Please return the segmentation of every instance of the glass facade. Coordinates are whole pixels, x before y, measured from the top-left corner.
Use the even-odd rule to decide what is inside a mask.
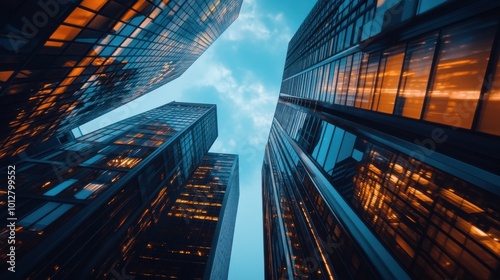
[[[494,104],[499,66],[500,25],[497,17],[500,7],[496,1],[481,1],[458,4],[447,1],[432,3],[428,1],[369,1],[318,1],[289,44],[280,96],[273,121],[262,168],[263,184],[265,275],[269,279],[496,279],[500,273],[500,156],[500,133]]]
[[[0,106],[3,116],[0,121],[2,129],[0,136],[0,158],[7,158],[39,148],[40,143],[63,137],[74,128],[130,101],[180,76],[238,16],[242,0],[204,0],[200,1],[136,0],[119,1],[115,0],[48,1],[30,1],[2,3],[0,27]]]
[[[121,256],[119,260],[126,260],[115,266],[115,270],[120,271],[121,267],[127,270],[127,274],[142,279],[227,279],[239,193],[238,184],[238,157],[234,155],[208,153],[190,179],[170,210],[157,218],[149,233],[143,237],[143,242],[138,242],[136,237],[135,243],[126,256]],[[124,240],[123,244],[127,244],[128,240]]]
[[[108,126],[48,150],[35,156],[16,163],[16,194],[17,198],[16,213],[18,219],[16,223],[16,276],[32,278],[78,278],[90,276],[101,278],[109,274],[115,264],[110,261],[113,256],[127,256],[136,241],[141,239],[176,202],[180,194],[186,192],[185,187],[193,173],[196,179],[196,169],[203,161],[207,169],[217,169],[219,165],[211,167],[203,159],[217,136],[217,118],[215,105],[172,102],[168,104]],[[7,216],[7,203],[1,203],[0,210],[5,220]],[[2,190],[0,194],[5,202],[8,191]],[[10,233],[5,228],[0,234],[4,238]],[[2,254],[2,269],[6,264],[6,256]],[[4,242],[2,251],[7,250],[8,244]],[[237,175],[235,175],[235,188],[237,193]],[[220,198],[218,193],[209,194]],[[10,275],[3,275],[7,280]],[[220,177],[227,178],[225,173]],[[215,213],[206,216],[214,217]],[[230,225],[234,227],[234,219]],[[118,247],[120,252],[114,252]]]

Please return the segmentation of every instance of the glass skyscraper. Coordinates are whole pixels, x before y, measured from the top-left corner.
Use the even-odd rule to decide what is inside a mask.
[[[279,98],[265,154],[262,172],[263,185],[265,274],[267,279],[495,279],[500,273],[500,114],[499,106],[500,57],[500,3],[496,1],[339,1],[319,1],[290,41]]]
[[[7,159],[25,152],[32,154],[71,138],[71,130],[180,76],[238,16],[242,0],[191,0],[187,1],[171,0],[91,0],[71,1],[49,0],[29,0],[25,1],[3,1],[0,7],[0,109],[2,113],[0,139],[0,159]]]
[[[115,266],[114,270],[119,271],[123,268],[127,275],[135,276],[142,279],[227,279],[239,194],[238,181],[238,157],[234,155],[208,153],[194,173],[168,213],[159,217],[150,234],[137,243],[126,258],[120,257],[120,265]]]
[[[102,278],[120,270],[115,270],[116,262],[130,257],[142,240],[157,240],[154,232],[160,231],[158,223],[167,219],[169,213],[182,206],[182,200],[197,202],[195,195],[205,196],[220,207],[186,207],[186,214],[193,214],[192,226],[199,226],[198,233],[207,237],[201,244],[205,249],[194,248],[194,254],[201,250],[213,259],[221,258],[219,250],[226,253],[230,252],[234,227],[234,219],[238,198],[238,172],[237,155],[210,155],[203,159],[217,136],[217,118],[215,105],[172,102],[168,104],[108,126],[16,163],[15,193],[16,197],[15,218],[16,274],[6,270],[8,256],[2,253],[2,279],[21,278],[67,278],[73,279]],[[2,189],[1,195],[0,212],[5,221],[8,216],[7,191]],[[193,245],[181,239],[190,235],[186,231],[184,236],[177,234],[179,244]],[[3,229],[0,235],[4,240],[10,233],[9,229]],[[4,242],[2,246],[2,252],[7,252],[11,245]],[[220,248],[214,239],[225,237]],[[200,213],[190,213],[191,209],[200,210]],[[200,179],[200,172],[209,174]],[[228,270],[228,263],[220,271]],[[200,186],[202,180],[205,187]]]

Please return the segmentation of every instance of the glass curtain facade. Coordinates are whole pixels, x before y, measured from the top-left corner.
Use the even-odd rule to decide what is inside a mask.
[[[234,155],[208,153],[190,179],[170,210],[165,212],[160,216],[147,235],[141,237],[143,242],[138,242],[136,237],[135,245],[125,256],[121,256],[119,264],[114,267],[116,271],[126,270],[128,275],[143,279],[227,279],[239,193],[238,157]],[[123,244],[127,244],[128,240],[124,240]]]
[[[242,0],[202,0],[198,1],[156,0],[93,0],[71,1],[50,0],[7,1],[0,4],[0,106],[3,116],[0,121],[2,129],[0,136],[0,158],[8,158],[37,147],[39,143],[62,137],[72,129],[138,97],[180,76],[238,16]]]
[[[264,220],[265,266],[266,279],[496,279],[500,273],[500,129],[495,98],[498,83],[500,44],[499,3],[495,1],[456,2],[447,1],[319,1],[289,43],[280,96],[273,121],[262,168]]]
[[[173,102],[98,130],[20,162],[16,163],[16,214],[18,218],[16,224],[16,278],[85,278],[92,274],[111,271],[114,264],[107,262],[111,252],[119,247],[118,255],[126,255],[134,245],[135,238],[148,231],[161,215],[170,209],[217,136],[217,118],[215,105],[183,103]],[[7,217],[6,190],[1,191],[2,202],[0,206],[3,219]],[[9,279],[10,273],[6,269],[6,255],[2,255],[2,279]],[[9,234],[6,228],[0,234],[3,239]],[[6,252],[9,244],[3,243],[2,252]],[[98,279],[103,274],[97,274]]]

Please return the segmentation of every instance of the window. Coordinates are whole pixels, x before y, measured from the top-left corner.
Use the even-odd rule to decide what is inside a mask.
[[[373,99],[373,94],[375,83],[375,78],[378,70],[379,54],[375,53],[371,53],[369,57],[368,62],[366,69],[366,73],[364,73],[363,88],[362,98],[360,101],[361,108],[370,110],[372,105]]]
[[[353,61],[353,62],[351,71],[349,85],[347,93],[346,105],[350,106],[354,106],[354,104],[356,97],[357,84],[359,80],[358,75],[359,77],[359,72],[361,56],[361,53],[354,54]]]
[[[438,57],[434,81],[424,116],[425,120],[463,128],[471,128],[473,118],[478,101],[482,84],[492,45],[495,29],[492,21],[480,21],[454,27],[442,31],[441,45]]]
[[[497,64],[496,72],[494,77],[492,81],[487,81],[491,83],[489,86],[489,91],[484,94],[483,100],[483,104],[478,123],[478,130],[480,131],[497,135],[500,135],[500,121],[499,123],[500,115],[500,57]]]
[[[377,81],[377,89],[374,100],[373,109],[379,112],[392,114],[394,107],[400,78],[401,74],[404,55],[404,51],[400,48],[398,48],[384,53],[380,63],[380,70]]]
[[[52,202],[48,202],[43,205],[19,221],[18,224],[29,230],[41,231],[64,214],[74,206],[70,204],[64,204]]]
[[[437,34],[414,42],[409,43],[406,53],[399,95],[396,104],[395,114],[416,119],[420,119],[422,109],[427,88],[432,61],[437,39]]]
[[[77,181],[78,180],[72,179],[68,179],[70,180],[66,180],[56,186],[50,190],[44,193],[44,195],[51,196],[55,196],[66,189]]]

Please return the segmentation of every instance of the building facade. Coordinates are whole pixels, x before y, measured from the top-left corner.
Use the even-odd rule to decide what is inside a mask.
[[[136,0],[117,1],[113,0],[92,0],[70,1],[50,0],[4,1],[0,6],[0,105],[3,116],[0,121],[0,159],[12,157],[27,151],[29,155],[72,138],[70,130],[161,86],[180,76],[238,16],[242,0],[204,0],[200,1]]]
[[[217,136],[217,118],[215,105],[172,102],[168,104],[108,126],[15,164],[16,175],[15,188],[15,237],[16,270],[15,274],[6,269],[8,256],[2,254],[2,279],[9,279],[13,276],[20,279],[58,278],[82,279],[101,278],[113,271],[117,259],[129,256],[137,241],[142,240],[177,201],[179,196],[187,191],[185,187],[192,175],[201,163],[208,164],[204,157]],[[8,216],[7,191],[2,189],[1,215],[5,220]],[[237,174],[233,167],[233,191],[228,193],[238,192]],[[3,241],[10,235],[9,229],[4,229],[0,234]],[[4,242],[2,246],[2,252],[7,252],[11,245]],[[212,160],[216,163],[224,162],[224,155]],[[235,211],[233,204],[225,208]],[[227,214],[233,225],[232,214]],[[234,204],[234,194],[230,201]],[[218,192],[214,196],[221,197]],[[211,167],[217,169],[219,165]]]
[[[190,178],[184,189],[168,212],[159,217],[148,236],[143,236],[143,242],[138,242],[130,254],[124,258],[120,257],[120,263],[113,268],[118,272],[123,268],[126,274],[142,279],[227,279],[229,267],[239,193],[238,156],[234,155],[208,153]]]
[[[499,117],[500,47],[499,2],[495,1],[368,1],[319,1],[290,41],[280,94],[266,150],[262,172],[263,184],[265,274],[267,279],[495,279],[500,273],[500,128]]]

